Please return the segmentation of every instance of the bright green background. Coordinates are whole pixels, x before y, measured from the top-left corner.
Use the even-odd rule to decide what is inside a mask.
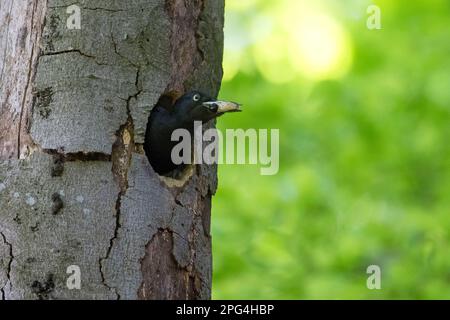
[[[222,117],[218,122],[218,128],[280,128],[280,172],[273,176],[261,176],[256,165],[221,165],[219,169],[219,189],[213,204],[213,230],[214,264],[213,299],[335,299],[378,298],[395,299],[450,298],[450,0],[376,1],[381,10],[382,30],[368,30],[366,9],[372,1],[360,0],[280,0],[227,0],[226,21],[225,79],[220,96],[244,103],[245,112]],[[366,289],[366,268],[373,263],[382,268],[382,290]]]

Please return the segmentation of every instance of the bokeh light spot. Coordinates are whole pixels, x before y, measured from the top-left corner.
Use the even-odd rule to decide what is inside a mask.
[[[325,79],[339,78],[346,74],[351,66],[352,60],[352,47],[350,39],[346,32],[340,24],[332,18],[322,13],[317,13],[311,12],[307,15],[303,15],[293,22],[291,35],[293,40],[289,51],[290,57],[299,72],[309,78],[320,80]]]

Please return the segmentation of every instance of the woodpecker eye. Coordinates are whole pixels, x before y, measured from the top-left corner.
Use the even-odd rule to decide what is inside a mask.
[[[194,101],[198,102],[200,99],[200,95],[199,94],[195,94],[193,97],[193,101]]]

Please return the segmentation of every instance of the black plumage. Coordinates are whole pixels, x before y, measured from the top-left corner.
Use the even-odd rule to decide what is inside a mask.
[[[201,121],[205,123],[222,115],[227,112],[240,111],[240,105],[234,102],[220,101],[215,100],[200,92],[196,91],[192,91],[183,95],[177,100],[173,106],[166,106],[161,103],[157,104],[152,111],[148,120],[145,139],[144,149],[150,163],[155,171],[161,175],[165,175],[177,168],[179,166],[172,162],[171,156],[172,148],[180,142],[170,140],[173,131],[181,128],[189,131],[193,138],[194,125],[194,121]]]

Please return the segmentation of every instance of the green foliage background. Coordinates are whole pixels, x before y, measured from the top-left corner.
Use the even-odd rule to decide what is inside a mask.
[[[381,9],[382,30],[370,30],[366,27],[367,7],[373,2],[365,0],[324,0],[320,1],[284,0],[228,0],[226,10],[225,78],[220,96],[244,103],[244,112],[221,117],[218,128],[280,128],[280,172],[273,176],[261,176],[256,165],[220,165],[219,170],[219,189],[213,203],[213,230],[214,266],[213,299],[429,299],[450,298],[450,5],[449,0],[388,0],[375,2]],[[298,66],[303,52],[295,48],[298,34],[302,8],[312,9],[315,14],[325,14],[347,39],[340,63],[349,65],[344,71],[321,75]],[[366,268],[374,263],[382,268],[382,290],[368,290]],[[318,48],[336,48],[325,43],[335,38],[319,34],[323,31],[318,27],[319,38],[310,40]]]

